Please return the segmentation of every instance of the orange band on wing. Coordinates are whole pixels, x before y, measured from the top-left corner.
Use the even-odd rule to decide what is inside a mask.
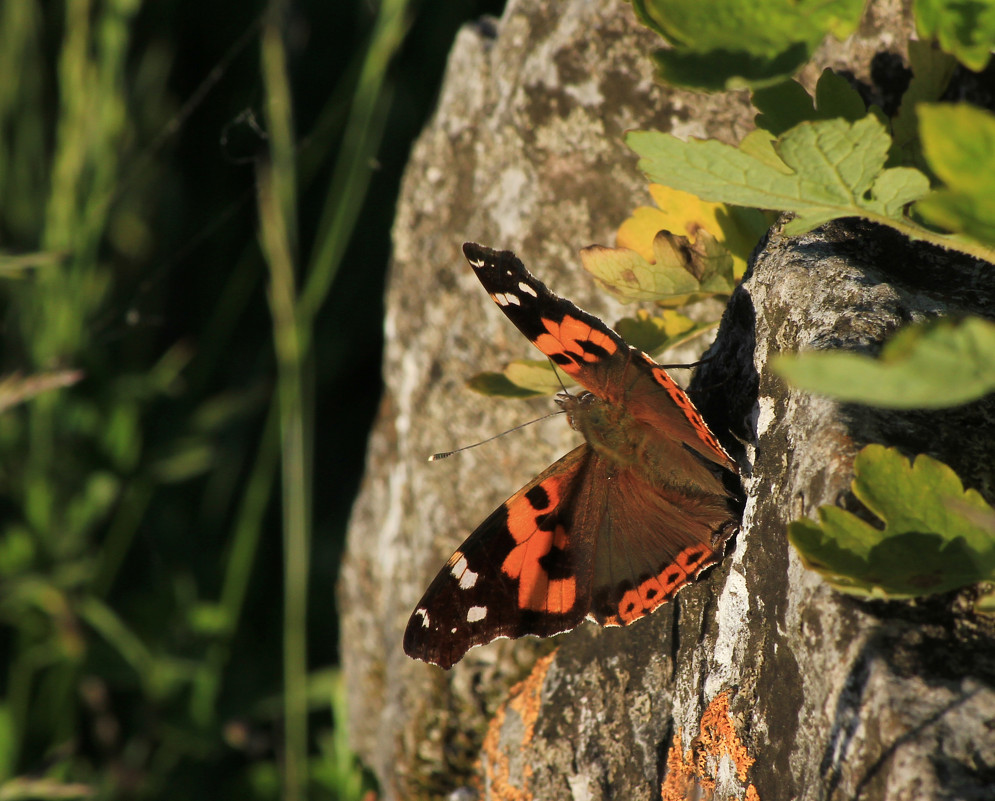
[[[582,342],[610,355],[616,353],[618,345],[609,335],[574,317],[565,316],[560,324],[548,319],[542,321],[549,333],[539,335],[533,343],[544,353],[552,357],[559,355],[566,355],[572,360],[572,364],[560,365],[567,373],[573,375],[580,372],[583,363],[594,363],[604,356],[584,347]]]
[[[622,624],[626,625],[647,614],[669,600],[703,568],[714,561],[715,554],[712,550],[701,545],[695,545],[687,548],[679,554],[673,563],[666,565],[660,573],[647,579],[623,595],[618,606],[618,615]]]
[[[667,391],[671,398],[683,412],[694,428],[699,438],[719,457],[720,463],[728,463],[732,461],[728,454],[708,427],[687,394],[674,382],[665,369],[653,363],[647,356],[646,360],[652,365],[652,373],[655,380]]]
[[[551,529],[543,527],[544,518],[554,513],[562,498],[562,493],[567,481],[550,477],[508,503],[508,530],[517,544],[507,555],[500,567],[503,573],[518,582],[518,605],[520,609],[563,614],[571,610],[576,602],[576,579],[572,577],[552,579],[539,561],[554,548],[565,550],[570,540],[563,524],[557,524]]]

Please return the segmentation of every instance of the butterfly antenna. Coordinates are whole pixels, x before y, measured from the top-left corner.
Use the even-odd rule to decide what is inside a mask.
[[[563,382],[556,364],[552,359],[547,356],[547,360],[548,360],[553,371],[560,385],[561,389],[564,394],[570,394],[567,389]]]
[[[543,416],[521,424],[495,435],[481,441],[446,452],[435,453],[428,457],[427,461],[432,462],[439,461],[466,450],[480,446],[505,435],[557,415],[563,414],[564,410],[560,409],[549,413]]]

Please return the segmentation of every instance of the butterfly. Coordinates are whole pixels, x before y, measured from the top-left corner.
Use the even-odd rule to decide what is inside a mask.
[[[688,396],[658,363],[626,342],[599,319],[548,290],[513,253],[466,242],[462,250],[484,288],[523,335],[584,390],[578,395],[562,392],[555,398],[570,423],[586,440],[520,489],[485,519],[448,560],[415,608],[404,632],[403,647],[409,656],[449,669],[472,648],[500,637],[547,636],[572,629],[589,617],[604,626],[628,625],[656,609],[723,556],[727,542],[738,530],[743,505],[736,464],[706,424]]]

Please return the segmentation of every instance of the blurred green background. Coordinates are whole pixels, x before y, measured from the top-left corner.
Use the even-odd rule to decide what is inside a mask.
[[[313,0],[249,2],[169,0],[10,0],[0,4],[0,344],[0,798],[362,798],[373,786],[348,751],[342,726],[334,587],[350,507],[361,476],[366,439],[379,396],[383,286],[397,189],[411,143],[431,112],[448,51],[460,23],[502,9],[497,0]]]

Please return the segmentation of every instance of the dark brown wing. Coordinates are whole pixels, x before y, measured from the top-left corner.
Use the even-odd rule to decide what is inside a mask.
[[[591,617],[603,625],[626,625],[649,613],[670,599],[704,570],[722,559],[727,541],[737,531],[741,513],[740,499],[733,493],[715,493],[696,490],[690,487],[668,488],[652,484],[633,470],[621,470],[610,477],[606,509],[597,532]]]
[[[620,381],[625,388],[622,402],[630,415],[660,433],[665,439],[682,444],[710,462],[734,473],[738,473],[738,467],[717,439],[685,391],[672,379],[664,368],[643,352],[632,348],[632,357]]]

